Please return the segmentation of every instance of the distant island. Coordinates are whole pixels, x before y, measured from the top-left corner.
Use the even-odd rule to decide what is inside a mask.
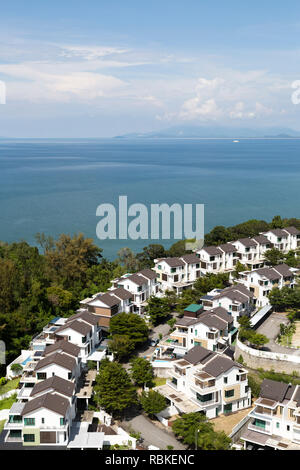
[[[216,126],[212,127],[206,126],[176,126],[159,131],[144,133],[132,133],[115,136],[118,139],[146,139],[169,138],[188,139],[195,138],[208,139],[213,138],[218,139],[265,138],[270,138],[287,139],[300,138],[300,132],[289,128],[272,127],[270,128],[239,128]]]

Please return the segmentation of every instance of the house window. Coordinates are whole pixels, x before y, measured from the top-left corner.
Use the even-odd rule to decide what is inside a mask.
[[[198,401],[202,402],[206,402],[212,400],[213,396],[213,394],[212,393],[204,395],[199,395],[201,394],[196,393],[196,397]]]
[[[47,374],[45,373],[37,373],[37,379],[40,380],[45,380],[47,378]]]
[[[68,374],[68,379],[71,380],[72,378],[72,374],[70,371]]]
[[[226,390],[225,392],[225,396],[226,398],[231,397],[235,396],[234,395],[234,389],[230,389],[232,390]]]
[[[34,426],[35,424],[35,418],[24,418],[24,425],[27,426]]]
[[[291,426],[287,425],[287,431],[290,431],[290,427]]]
[[[228,378],[227,377],[223,377],[225,378],[223,379],[225,384],[229,383],[228,382]]]
[[[24,442],[35,442],[35,435],[33,434],[25,434],[23,435],[24,439]]]
[[[41,418],[42,425],[43,424],[45,423],[45,419],[43,418]]]
[[[278,421],[276,424],[276,428],[279,429],[280,427],[280,423]]]
[[[263,429],[265,429],[266,425],[266,422],[262,420],[258,419],[255,419],[254,424],[254,425]]]
[[[60,424],[62,427],[65,423],[65,419],[64,418],[60,418]]]

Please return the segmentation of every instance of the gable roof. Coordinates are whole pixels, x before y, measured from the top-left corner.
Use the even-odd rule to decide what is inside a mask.
[[[73,315],[67,319],[67,323],[73,320],[77,319],[81,319],[87,323],[88,323],[91,325],[97,325],[99,320],[96,315],[87,311],[88,310],[83,310]]]
[[[21,416],[24,416],[32,412],[41,408],[45,408],[55,412],[60,415],[65,417],[68,409],[70,405],[68,400],[60,396],[60,395],[48,393],[27,402],[24,407],[21,413]]]
[[[126,280],[129,280],[135,284],[139,286],[141,286],[148,282],[147,281],[145,278],[146,277],[141,276],[137,273],[135,274],[133,274],[127,277]]]
[[[50,354],[46,357],[40,360],[37,364],[34,370],[37,371],[46,367],[49,365],[54,364],[58,365],[70,371],[71,371],[75,368],[76,362],[74,358],[62,353],[56,352],[58,353]]]
[[[200,258],[194,253],[190,254],[189,254],[181,256],[180,258],[186,262],[188,264],[196,264],[200,263]]]
[[[67,323],[56,330],[55,334],[59,333],[69,328],[85,336],[90,332],[92,328],[90,324],[89,325],[86,323],[82,321],[76,320],[72,320],[74,321],[67,322]]]
[[[127,290],[121,287],[114,289],[110,291],[111,294],[122,300],[127,300],[133,297],[133,294]]]
[[[170,267],[174,267],[185,266],[185,264],[183,260],[182,260],[178,257],[168,257],[170,258],[165,258],[158,260],[161,262],[163,261],[167,263]]]
[[[261,385],[260,397],[271,399],[278,402],[282,402],[286,397],[287,393],[292,386],[283,382],[279,382],[274,380],[266,379],[264,379]]]
[[[213,256],[218,255],[222,255],[222,251],[216,246],[205,246],[201,249],[210,255]]]
[[[278,229],[270,229],[266,232],[263,233],[271,233],[278,237],[287,238],[287,236],[288,236],[286,232],[285,233],[282,229],[276,228]]]
[[[296,228],[292,226],[288,227],[287,227],[283,229],[285,231],[292,235],[299,235],[300,233],[300,231]]]
[[[74,394],[75,384],[58,376],[54,376],[40,382],[36,383],[33,388],[30,395],[32,397],[46,390],[51,389],[57,392],[70,397]]]
[[[117,298],[113,296],[108,293],[106,293],[96,297],[91,303],[92,306],[93,304],[93,302],[98,300],[106,305],[106,306],[111,307],[115,306],[120,304],[120,300]]]
[[[48,344],[43,352],[43,356],[45,357],[54,352],[60,350],[75,357],[78,357],[80,350],[79,346],[62,339],[53,344],[49,345]]]
[[[253,239],[249,238],[240,238],[242,239],[238,239],[237,242],[239,242],[246,247],[252,247],[252,246],[256,247],[257,245],[257,244]]]
[[[221,374],[226,372],[229,370],[233,367],[240,367],[240,365],[227,357],[221,356],[222,355],[217,355],[210,361],[209,362],[202,370],[214,377],[217,377]]]
[[[251,238],[256,241],[258,243],[263,245],[266,244],[270,244],[270,242],[268,238],[264,235],[260,234],[262,235],[258,235]]]
[[[147,278],[151,280],[156,278],[157,277],[157,273],[151,269],[146,268],[142,270],[137,273],[140,274]]]
[[[206,349],[201,346],[194,346],[194,347],[190,349],[186,355],[184,356],[184,360],[194,365],[198,364],[199,363],[204,363],[215,355],[215,353]]]
[[[233,245],[230,243],[225,243],[227,244],[222,244],[218,246],[220,249],[226,253],[232,253],[237,251],[237,248]]]

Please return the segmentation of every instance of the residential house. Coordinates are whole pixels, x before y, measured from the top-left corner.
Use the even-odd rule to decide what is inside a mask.
[[[263,233],[268,239],[272,244],[274,248],[287,254],[291,250],[296,250],[300,245],[300,231],[294,227],[288,227],[282,229],[276,228],[278,229],[271,229]]]
[[[181,359],[172,362],[168,373],[169,377],[166,383],[167,384],[154,388],[167,398],[168,404],[167,408],[170,415],[193,412],[200,412],[206,415],[209,419],[214,418],[222,414],[228,414],[251,406],[251,391],[248,385],[247,370],[238,363],[223,355],[208,350],[200,346],[195,346]]]
[[[230,243],[226,243],[218,246],[206,246],[197,252],[200,258],[200,265],[202,274],[213,273],[228,272],[234,270],[236,264],[238,259],[237,249],[234,245]]]
[[[9,417],[6,423],[4,429],[8,431],[6,438],[6,442],[22,442],[24,446],[50,445],[66,445],[69,437],[72,421],[73,409],[69,399],[61,393],[59,394],[54,392],[50,393],[46,392],[41,394],[25,403],[18,402],[13,404],[9,412]]]
[[[271,450],[300,450],[300,386],[289,384],[268,379],[264,379],[262,384],[259,398],[254,403],[254,407],[248,415],[250,419],[246,430],[242,433],[241,438],[244,442],[245,449],[258,449],[256,448]]]
[[[195,254],[191,254],[178,257],[163,258],[154,260],[155,264],[154,270],[155,270],[160,289],[163,292],[170,290],[175,290],[176,294],[180,294],[185,289],[191,287],[197,279],[201,276],[200,263],[199,257]]]
[[[235,285],[228,287],[224,289],[215,289],[209,292],[205,295],[200,298],[200,300],[205,310],[220,307],[224,308],[228,314],[232,316],[233,320],[233,327],[239,327],[238,318],[241,316],[245,315],[249,316],[254,309],[253,296],[253,292],[247,289],[244,285],[240,284],[235,284]]]
[[[239,277],[237,281],[242,284],[253,293],[254,297],[253,301],[256,307],[263,307],[270,304],[268,296],[272,289],[276,287],[280,289],[283,287],[293,288],[296,281],[295,276],[298,270],[294,268],[290,268],[287,264],[282,264],[269,268],[262,268],[251,271],[246,271],[239,273]]]
[[[177,319],[174,326],[175,330],[162,340],[161,340],[156,349],[155,354],[159,358],[170,357],[182,357],[191,349],[195,346],[201,346],[212,351],[224,352],[231,343],[233,331],[237,331],[233,325],[233,318],[221,306],[217,308],[205,311],[194,317],[186,316]]]
[[[159,287],[157,280],[157,276],[155,272],[151,269],[145,269],[133,274],[125,274],[120,278],[112,280],[112,286],[109,292],[116,294],[117,289],[124,289],[131,294],[131,307],[130,311],[140,314],[144,313],[145,308],[148,300],[150,296],[154,296],[158,293]]]

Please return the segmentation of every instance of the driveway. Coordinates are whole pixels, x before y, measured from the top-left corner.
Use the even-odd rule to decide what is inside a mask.
[[[166,450],[168,445],[173,446],[174,450],[185,450],[186,448],[184,445],[177,441],[173,434],[170,433],[161,429],[144,416],[143,415],[139,415],[128,420],[121,422],[121,426],[128,427],[128,425],[135,431],[140,432],[143,439],[143,446],[148,447],[149,445],[153,445],[157,447],[161,450]]]
[[[273,312],[263,323],[256,331],[261,334],[265,335],[270,340],[263,349],[263,350],[293,355],[300,356],[300,350],[285,347],[278,344],[275,341],[277,337],[280,332],[280,323],[288,324],[290,322],[285,314]]]

